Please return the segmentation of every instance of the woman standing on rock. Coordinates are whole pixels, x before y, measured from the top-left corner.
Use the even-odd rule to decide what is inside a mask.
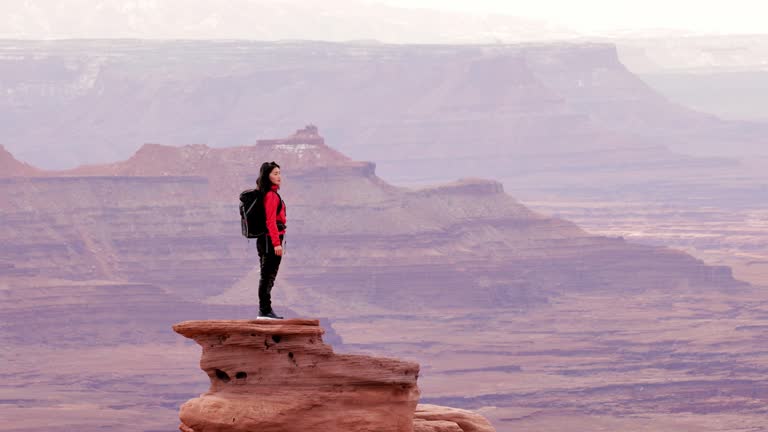
[[[281,182],[280,166],[275,161],[262,163],[257,181],[257,188],[263,195],[262,202],[264,207],[266,223],[266,232],[257,238],[257,248],[260,259],[260,265],[261,273],[259,285],[259,318],[278,319],[284,318],[274,313],[271,303],[271,292],[283,255],[283,245],[286,228],[286,205],[278,193]]]

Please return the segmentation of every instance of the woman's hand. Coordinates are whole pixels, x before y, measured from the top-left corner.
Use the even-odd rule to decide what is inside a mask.
[[[283,256],[283,249],[282,245],[281,245],[274,248],[275,252],[275,255],[279,256]]]

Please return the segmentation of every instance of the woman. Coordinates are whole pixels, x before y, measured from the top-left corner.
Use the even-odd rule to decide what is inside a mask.
[[[278,192],[281,182],[280,166],[275,161],[262,163],[257,181],[257,189],[263,193],[263,202],[266,219],[266,233],[257,238],[257,248],[260,259],[261,275],[259,285],[259,318],[280,319],[284,318],[274,313],[271,303],[271,292],[283,255],[283,243],[286,230],[286,207]]]

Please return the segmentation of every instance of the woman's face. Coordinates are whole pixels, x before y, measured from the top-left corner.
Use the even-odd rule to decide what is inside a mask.
[[[280,186],[281,182],[281,177],[280,168],[276,167],[270,172],[269,177],[270,181],[275,185]]]

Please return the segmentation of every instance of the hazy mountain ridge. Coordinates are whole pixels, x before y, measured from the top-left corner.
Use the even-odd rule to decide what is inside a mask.
[[[618,45],[620,59],[630,70],[640,75],[642,79],[671,99],[701,111],[715,114],[726,119],[768,122],[768,48],[768,35],[744,35],[652,38],[618,39],[611,40]]]
[[[617,44],[621,60],[632,71],[639,74],[668,72],[707,74],[718,72],[759,71],[768,71],[768,35],[762,34],[753,35],[695,36],[677,37],[673,36],[628,38],[599,38]]]
[[[443,163],[442,172],[454,171],[451,159],[469,160],[463,167],[463,175],[480,175],[477,165],[485,165],[488,177],[501,177],[520,160],[535,170],[541,165],[530,158],[548,155],[554,163],[561,155],[580,151],[593,160],[614,151],[649,149],[634,156],[633,162],[647,157],[680,159],[662,148],[717,149],[725,139],[734,150],[759,151],[763,125],[731,123],[672,104],[653,91],[620,63],[614,46],[607,44],[544,44],[448,46],[412,46],[307,42],[268,42],[6,41],[0,47],[8,90],[0,99],[8,117],[0,129],[12,151],[22,160],[50,169],[125,159],[134,153],[138,143],[205,144],[214,147],[249,144],[260,136],[280,136],[298,124],[317,123],[336,147],[357,159],[376,161],[384,175],[395,178],[414,168],[396,169],[397,161],[417,161],[426,172]]]

